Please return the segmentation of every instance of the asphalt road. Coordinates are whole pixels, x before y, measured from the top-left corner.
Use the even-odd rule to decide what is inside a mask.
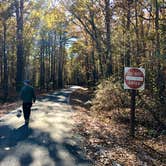
[[[69,97],[73,89],[78,87],[74,87],[69,89],[55,92],[37,100],[37,102],[33,105],[29,127],[26,127],[24,124],[23,116],[19,118],[16,117],[16,110],[0,118],[0,166],[88,166],[92,165],[90,161],[86,159],[82,151],[79,146],[80,138],[79,136],[74,135],[71,131],[74,125],[74,121],[72,119],[72,113],[71,108],[68,102]]]

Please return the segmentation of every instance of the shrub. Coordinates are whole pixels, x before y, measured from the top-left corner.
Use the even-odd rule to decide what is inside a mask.
[[[94,110],[103,111],[110,111],[114,109],[128,107],[130,103],[129,93],[122,88],[123,84],[116,80],[118,79],[111,77],[110,78],[102,81],[98,86],[96,91],[95,92],[95,97],[92,101],[93,105],[91,109]]]

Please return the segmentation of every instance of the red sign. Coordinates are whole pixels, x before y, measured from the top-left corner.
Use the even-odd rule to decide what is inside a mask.
[[[143,68],[132,68],[126,67],[125,70],[124,81],[124,85],[125,89],[144,89],[145,76],[145,72]]]

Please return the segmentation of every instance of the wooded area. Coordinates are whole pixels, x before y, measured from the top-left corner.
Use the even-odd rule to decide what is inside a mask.
[[[137,93],[139,100],[137,104],[146,110],[150,111],[155,121],[163,127],[166,124],[161,120],[165,115],[166,93],[166,48],[165,44],[166,40],[165,29],[166,31],[165,18],[165,4],[164,0],[104,0],[62,0],[58,1],[52,0],[48,1],[44,0],[1,0],[0,7],[0,76],[1,100],[6,102],[14,88],[19,92],[23,79],[29,79],[36,88],[41,90],[44,89],[48,90],[62,88],[66,85],[73,84],[88,86],[95,86],[100,83],[105,85],[101,90],[107,85],[103,82],[110,78],[113,80],[108,82],[108,87],[112,85],[112,95],[116,89],[116,84],[120,84],[120,90],[114,97],[120,96],[123,105],[118,104],[118,99],[112,104],[121,107],[128,107],[123,103],[127,103],[125,95],[129,98],[128,92],[123,96],[123,88],[124,66],[143,67],[146,71],[146,86],[145,91]]]
[[[0,0],[0,104],[7,102],[12,98],[16,99],[23,84],[23,80],[30,80],[37,92],[48,92],[51,90],[61,89],[68,85],[79,85],[89,88],[92,92],[89,110],[100,114],[111,113],[111,117],[117,114],[125,119],[121,121],[128,121],[129,110],[131,106],[131,102],[132,90],[124,90],[124,67],[136,67],[145,69],[145,89],[141,91],[135,91],[136,98],[135,105],[136,103],[137,124],[137,128],[139,132],[139,125],[146,127],[154,137],[165,134],[166,128],[166,28],[166,4],[165,0]],[[116,117],[119,122],[121,117]]]

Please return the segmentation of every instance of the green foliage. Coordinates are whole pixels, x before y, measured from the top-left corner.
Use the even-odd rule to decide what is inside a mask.
[[[105,80],[103,80],[98,86],[96,92],[95,98],[93,99],[93,103],[92,110],[103,111],[110,111],[114,109],[123,108],[128,107],[130,103],[130,100],[129,93],[122,88],[123,84],[118,81],[118,80],[113,77],[110,78]]]

